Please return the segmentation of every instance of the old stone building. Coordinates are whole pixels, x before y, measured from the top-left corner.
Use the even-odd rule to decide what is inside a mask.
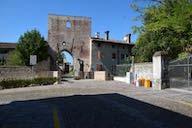
[[[90,72],[99,71],[106,71],[111,74],[114,74],[115,69],[117,64],[123,64],[127,57],[131,56],[131,50],[135,44],[131,44],[131,35],[129,34],[125,36],[123,40],[119,41],[110,39],[109,35],[109,31],[105,31],[105,37],[100,37],[98,32],[93,38],[91,35],[91,17],[71,16],[65,16],[50,14],[48,17],[48,38],[49,52],[51,56],[51,65],[50,63],[51,70],[57,70],[59,66],[57,62],[58,60],[58,56],[61,52],[66,51],[73,56],[73,68],[75,72],[75,76],[81,75],[86,78],[90,78],[89,76]],[[14,50],[16,46],[16,43],[0,43],[0,59],[6,58],[9,51]]]
[[[50,48],[50,52],[52,56],[52,60],[54,67],[52,68],[55,68],[57,59],[57,54],[61,52],[62,51],[67,51],[72,55],[74,60],[73,60],[75,72],[76,74],[74,75],[78,75],[80,68],[80,62],[78,61],[82,60],[84,64],[84,72],[89,72],[90,68],[90,47],[91,27],[91,18],[87,17],[66,16],[50,15],[49,15],[48,28],[48,41]]]
[[[120,41],[110,40],[109,37],[109,31],[106,31],[106,37],[101,39],[97,33],[96,37],[91,37],[91,18],[87,17],[71,16],[66,16],[56,15],[50,14],[48,20],[48,41],[50,48],[50,52],[52,56],[52,67],[53,69],[57,67],[57,55],[62,51],[67,51],[73,56],[73,60],[75,72],[76,77],[77,76],[81,73],[79,72],[84,72],[84,77],[88,77],[89,72],[104,70],[112,74],[115,67],[117,64],[121,64],[124,62],[125,58],[131,55],[131,48],[135,45],[130,43],[130,34],[124,41]]]

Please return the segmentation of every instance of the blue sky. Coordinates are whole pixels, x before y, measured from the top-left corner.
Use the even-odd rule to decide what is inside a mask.
[[[64,15],[87,16],[92,18],[92,37],[95,32],[99,32],[103,37],[104,31],[109,30],[110,32],[110,38],[120,40],[128,33],[132,33],[131,26],[141,24],[133,20],[138,14],[133,11],[129,6],[132,0],[1,0],[0,3],[0,42],[17,42],[20,35],[27,31],[35,28],[40,31],[43,36],[47,39],[48,27],[48,14],[50,13]],[[137,37],[136,35],[132,35],[132,40],[135,41]]]

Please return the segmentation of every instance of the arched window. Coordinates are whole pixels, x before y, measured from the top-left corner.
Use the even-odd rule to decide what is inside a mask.
[[[68,21],[66,23],[66,28],[71,28],[71,23],[72,22]]]

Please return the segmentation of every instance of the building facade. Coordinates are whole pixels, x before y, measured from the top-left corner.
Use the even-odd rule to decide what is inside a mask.
[[[130,35],[125,36],[124,40],[120,41],[112,40],[109,37],[109,31],[105,31],[105,37],[101,38],[97,32],[96,37],[91,36],[91,17],[73,16],[65,16],[50,14],[48,17],[48,38],[49,52],[51,56],[51,70],[56,70],[59,66],[57,62],[58,56],[61,52],[66,51],[72,55],[73,59],[73,68],[75,72],[75,76],[79,76],[80,72],[83,72],[84,77],[87,78],[87,76],[90,72],[99,71],[106,71],[112,74],[114,72],[116,65],[124,63],[127,57],[131,56],[131,50],[135,44],[131,44]],[[0,43],[0,59],[6,58],[9,51],[16,49],[16,43]]]
[[[113,75],[115,75],[116,69],[116,65],[123,64],[125,64],[127,59],[127,58],[131,56],[131,49],[133,48],[134,44],[128,43],[127,41],[127,43],[123,41],[117,41],[106,39],[95,38],[91,38],[92,47],[91,48],[91,66],[93,71],[106,71],[109,73]]]
[[[71,16],[63,16],[50,14],[48,20],[48,41],[50,48],[50,53],[52,57],[52,63],[56,68],[57,66],[57,54],[60,54],[61,51],[68,51],[73,57],[74,68],[75,72],[75,76],[78,76],[80,72],[84,72],[86,77],[86,73],[104,70],[112,74],[114,69],[115,71],[115,65],[120,64],[124,63],[125,59],[130,56],[131,56],[131,50],[134,45],[135,44],[131,44],[130,40],[130,36],[122,41],[109,40],[109,31],[105,31],[105,38],[100,38],[98,34],[96,37],[91,37],[91,18],[89,17]]]

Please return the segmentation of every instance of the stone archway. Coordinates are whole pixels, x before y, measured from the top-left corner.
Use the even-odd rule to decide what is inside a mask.
[[[66,50],[73,54],[74,60],[74,62],[75,76],[79,76],[80,68],[79,60],[83,61],[84,65],[83,73],[84,72],[89,72],[90,68],[90,46],[91,26],[91,18],[87,17],[66,16],[50,15],[49,15],[48,24],[49,25],[48,30],[48,43],[50,48],[50,52],[52,59],[52,66],[55,70],[57,67],[57,63],[56,65],[57,57],[58,53],[65,49]]]
[[[62,52],[60,54],[60,63],[58,65],[61,72],[59,73],[61,73],[61,77],[64,79],[65,78],[73,78],[74,76],[74,65],[73,61],[74,63],[74,58],[72,54],[71,52],[70,54],[70,52],[66,50],[62,50]]]

